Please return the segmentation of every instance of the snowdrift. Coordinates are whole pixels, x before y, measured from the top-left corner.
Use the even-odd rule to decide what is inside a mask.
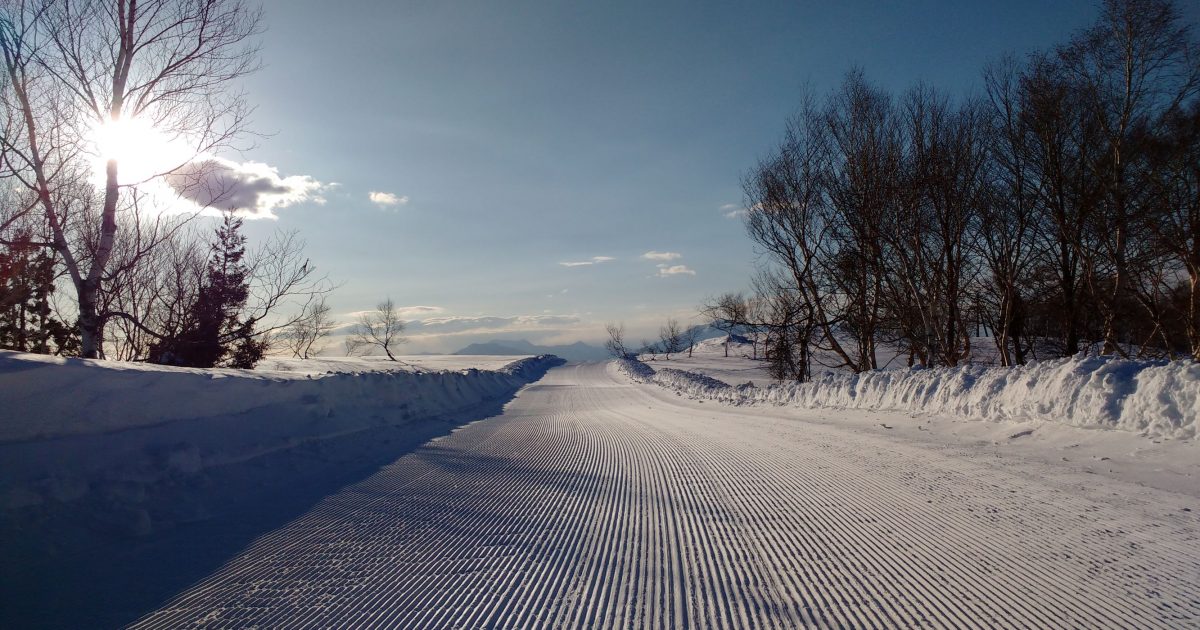
[[[769,403],[815,408],[843,408],[940,413],[982,420],[1031,419],[1089,428],[1119,429],[1165,439],[1196,439],[1200,411],[1200,365],[1188,361],[1154,362],[1080,356],[1010,368],[971,366],[951,368],[878,370],[860,374],[822,373],[813,382],[773,384],[761,388],[750,385],[733,386],[697,373],[667,368],[647,375],[647,366],[628,360],[620,361],[619,369],[636,380],[655,383],[694,397],[712,399],[730,404]]]
[[[519,360],[499,370],[333,373],[314,375],[211,369],[190,369],[0,352],[0,510],[75,500],[100,488],[110,488],[114,482],[137,488],[137,494],[163,480],[257,459],[297,447],[385,428],[404,427],[436,419],[469,421],[485,407],[501,404],[563,360],[549,355]]]
[[[547,355],[516,361],[499,370],[330,372],[320,375],[216,369],[169,368],[155,365],[60,358],[0,351],[0,443],[109,432],[185,420],[246,414],[259,410],[291,410],[303,417],[329,417],[348,408],[407,411],[409,415],[451,413],[458,408],[509,393],[540,376],[561,359]]]

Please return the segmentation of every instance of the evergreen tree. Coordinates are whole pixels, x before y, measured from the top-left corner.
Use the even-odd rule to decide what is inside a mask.
[[[193,367],[209,367],[222,366],[252,369],[268,348],[266,342],[255,339],[253,318],[241,319],[250,293],[249,272],[244,262],[246,237],[240,232],[243,221],[228,213],[216,231],[216,239],[213,243],[204,281],[178,335],[162,340],[151,347],[150,362]]]
[[[0,348],[42,354],[74,354],[78,352],[78,330],[54,318],[50,302],[54,287],[56,261],[52,253],[33,243],[29,233],[17,234],[13,242],[0,253]]]

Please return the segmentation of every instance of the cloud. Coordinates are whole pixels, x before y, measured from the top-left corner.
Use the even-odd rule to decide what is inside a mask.
[[[526,331],[554,329],[578,325],[581,321],[580,317],[557,315],[519,315],[515,316],[453,316],[435,317],[407,322],[406,334],[416,336],[457,335],[481,332],[510,331]]]
[[[444,312],[444,308],[436,306],[416,305],[410,306],[396,306],[395,309],[401,319],[412,319]],[[375,308],[366,310],[345,313],[345,317],[356,320],[360,315],[375,312]]]
[[[640,256],[644,259],[649,260],[661,260],[666,261],[678,259],[682,257],[681,254],[674,252],[660,252],[651,250]]]
[[[432,315],[444,312],[445,308],[434,306],[415,305],[396,307],[396,311],[405,323],[405,336],[426,337],[500,331],[525,331],[554,330],[577,325],[583,320],[573,315],[554,315],[474,316]],[[345,313],[343,317],[351,325],[363,314],[375,312],[373,309]]]
[[[548,337],[562,337],[575,341],[585,334],[599,339],[604,334],[602,329],[587,321],[579,314],[552,314],[548,311],[509,316],[475,315],[470,316],[440,315],[429,316],[431,311],[442,312],[443,308],[426,306],[407,306],[397,308],[404,315],[405,329],[403,336],[410,342],[400,347],[403,353],[435,352],[442,353],[457,351],[469,343],[489,341],[499,338],[524,339],[537,343]],[[332,333],[340,337],[352,334],[359,314],[363,312],[345,313],[338,318],[342,324]]]
[[[432,306],[417,305],[413,306],[409,306],[397,307],[398,314],[403,318],[413,318],[421,316],[444,312],[443,307]]]
[[[696,272],[685,265],[674,265],[658,264],[658,277],[665,277],[675,275],[690,275],[695,276]]]
[[[749,209],[733,204],[723,204],[719,209],[727,219],[738,219],[746,217],[749,213]]]
[[[371,202],[381,207],[387,207],[405,205],[409,202],[409,196],[398,196],[394,193],[375,191],[370,191],[368,197]]]
[[[725,217],[731,219],[743,219],[747,217],[751,211],[762,211],[763,207],[761,203],[756,203],[749,207],[742,207],[731,204],[726,204],[720,207]]]
[[[589,266],[612,261],[616,259],[609,256],[594,256],[590,260],[582,261],[577,261],[559,262],[558,265],[566,267],[572,267]]]
[[[221,211],[232,210],[251,219],[276,218],[275,210],[306,201],[323,205],[326,201],[321,193],[329,188],[310,176],[299,175],[282,177],[277,168],[258,162],[239,163],[221,158],[212,157],[192,162],[165,176],[165,183],[180,196],[201,208]]]

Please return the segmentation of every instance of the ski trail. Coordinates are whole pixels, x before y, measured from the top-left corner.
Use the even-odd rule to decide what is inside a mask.
[[[1200,521],[1191,514],[1162,514],[1144,488],[1131,501],[1129,489],[1103,478],[1085,493],[1055,482],[1052,468],[1015,469],[999,462],[776,417],[767,408],[741,409],[684,401],[652,386],[631,384],[603,365],[561,367],[521,392],[502,415],[467,426],[398,460],[368,479],[331,496],[288,525],[262,537],[221,569],[133,625],[138,628],[247,627],[673,628],[1116,627],[1180,628],[1200,625]]]

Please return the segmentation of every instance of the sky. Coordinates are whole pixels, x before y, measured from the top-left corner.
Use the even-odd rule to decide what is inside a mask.
[[[669,315],[687,323],[705,297],[746,287],[758,257],[735,211],[742,207],[740,177],[773,147],[806,89],[822,95],[857,65],[876,83],[898,92],[921,80],[959,96],[980,88],[981,67],[1007,52],[1022,54],[1059,43],[1098,15],[1096,2],[1067,0],[855,2],[642,2],[270,0],[264,3],[263,69],[244,81],[262,139],[234,160],[253,162],[285,191],[267,211],[274,219],[247,223],[252,242],[275,229],[299,230],[313,262],[341,285],[330,300],[342,320],[390,296],[411,321],[408,352],[451,351],[480,339],[519,339],[551,343],[602,340],[604,322],[625,322],[633,339],[650,338]]]

